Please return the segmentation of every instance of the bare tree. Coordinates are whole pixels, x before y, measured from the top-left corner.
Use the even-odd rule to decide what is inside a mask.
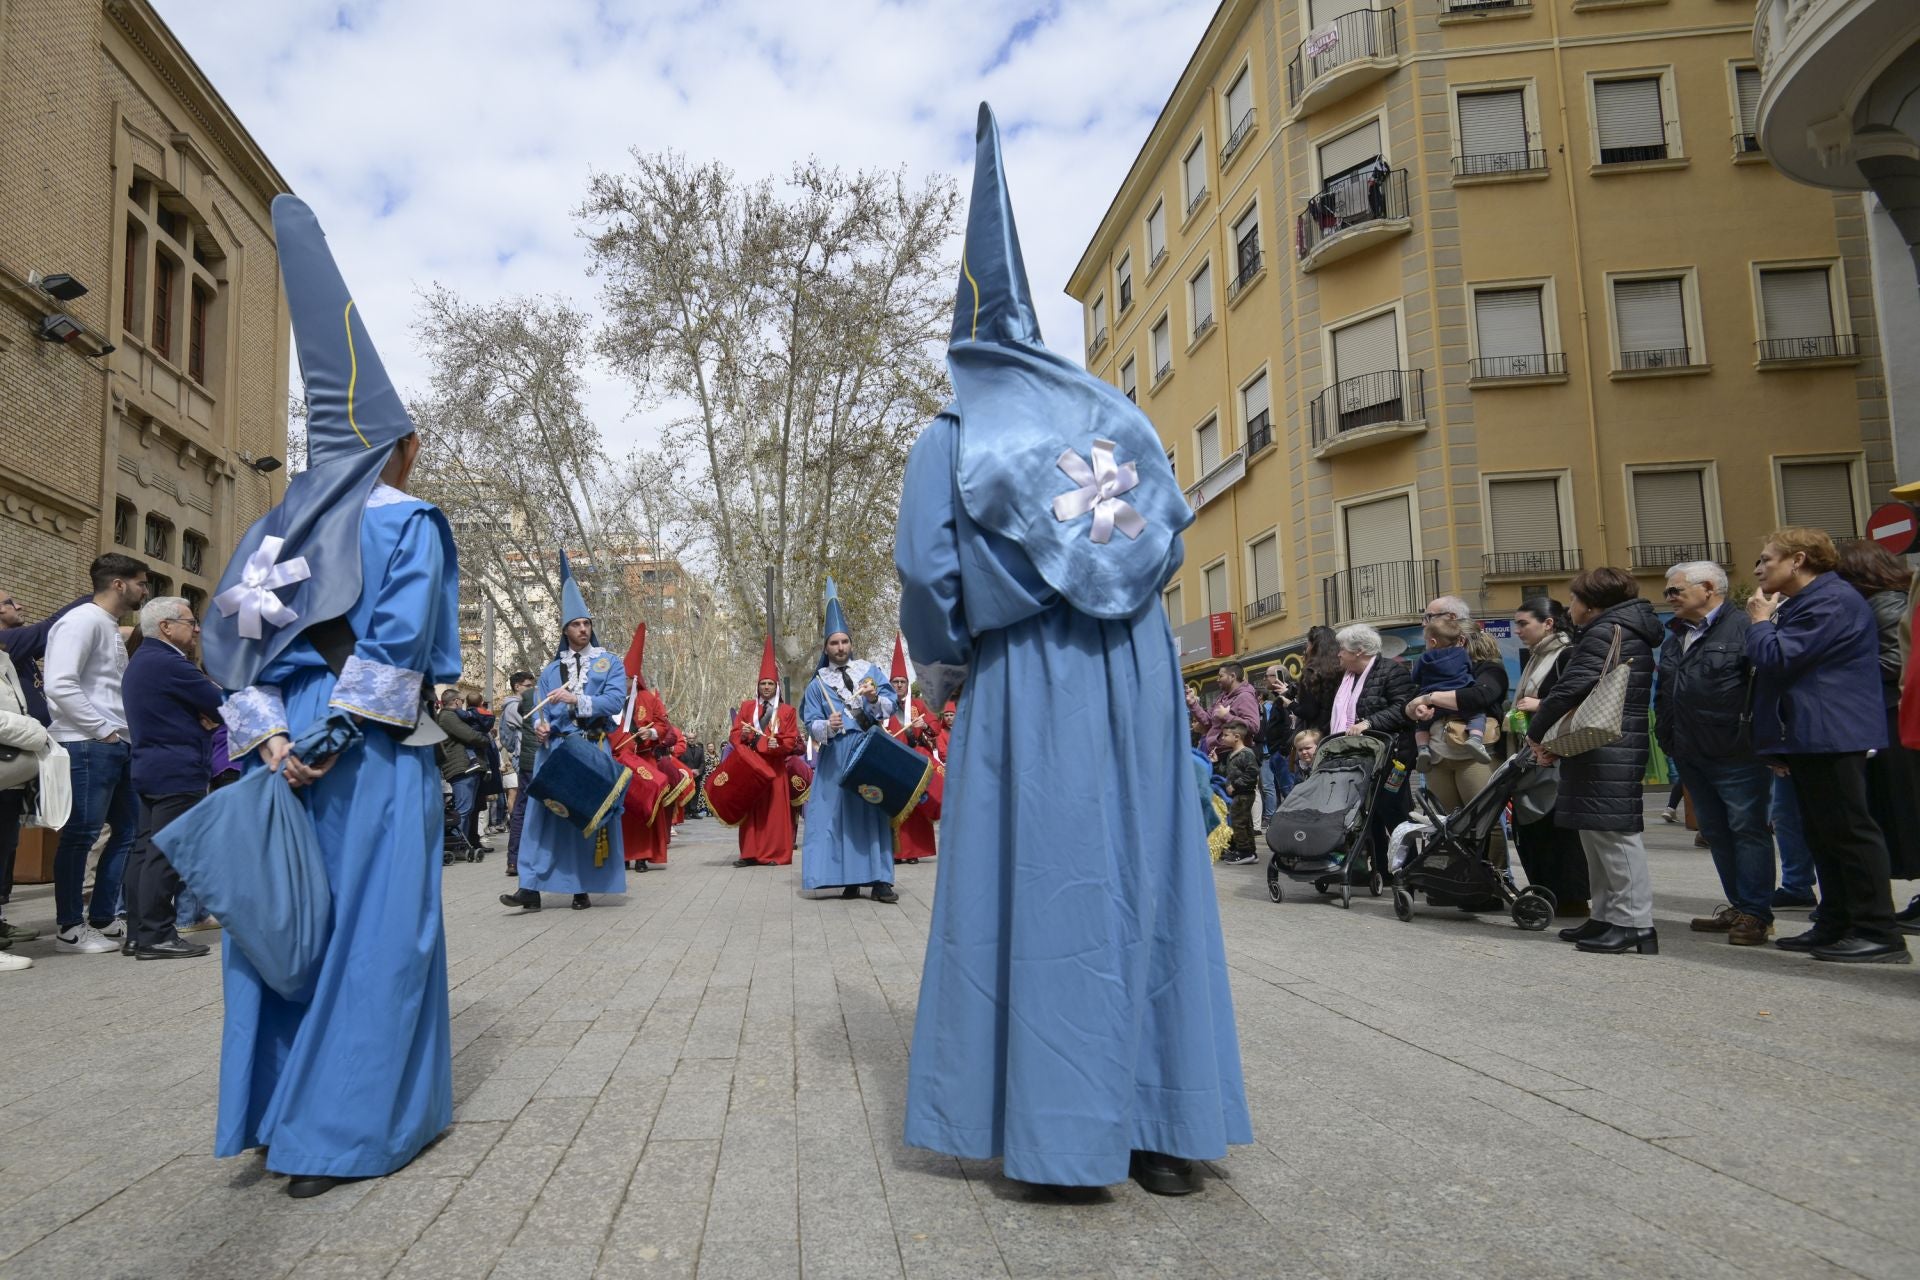
[[[796,166],[785,184],[743,183],[717,162],[691,167],[680,154],[637,152],[627,173],[595,173],[579,215],[611,318],[596,346],[632,382],[641,405],[669,409],[660,452],[686,508],[677,515],[710,546],[721,604],[738,621],[742,645],[760,632],[767,569],[790,644],[783,663],[794,675],[810,667],[823,581],[831,573],[869,651],[889,642],[897,600],[891,538],[905,460],[914,438],[948,393],[942,354],[952,302],[953,265],[946,256],[955,228],[959,195],[946,179],[910,189],[903,172],[844,174],[815,160]]]

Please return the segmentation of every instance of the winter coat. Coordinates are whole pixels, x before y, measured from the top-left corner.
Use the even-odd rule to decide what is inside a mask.
[[[1405,707],[1418,693],[1408,669],[1399,662],[1382,654],[1376,657],[1365,678],[1357,703],[1356,719],[1367,722],[1370,730],[1394,733],[1392,757],[1411,768],[1416,756],[1414,721],[1406,714]],[[1330,719],[1333,695],[1328,700]]]
[[[1232,753],[1225,763],[1224,775],[1234,797],[1250,796],[1259,794],[1259,780],[1260,768],[1258,754],[1251,747],[1244,747]]]
[[[1650,749],[1648,710],[1655,665],[1654,651],[1663,632],[1658,618],[1648,601],[1637,597],[1607,609],[1581,630],[1554,686],[1529,724],[1529,737],[1543,743],[1553,725],[1576,708],[1598,682],[1616,629],[1621,633],[1620,663],[1631,668],[1620,736],[1614,743],[1561,760],[1555,824],[1577,830],[1636,832],[1643,830],[1643,782]]]
[[[1889,708],[1897,706],[1899,701],[1902,664],[1899,634],[1901,623],[1908,610],[1908,597],[1906,592],[1885,589],[1866,598],[1876,620],[1883,703]]]
[[[450,705],[438,714],[437,723],[448,736],[439,745],[440,762],[443,779],[450,781],[484,769],[485,736],[471,725]]]
[[[1781,606],[1770,621],[1752,623],[1747,636],[1747,654],[1756,671],[1753,720],[1755,747],[1761,754],[1834,754],[1862,752],[1886,745],[1886,718],[1881,696],[1880,644],[1874,611],[1855,589],[1833,573],[1822,573]]]
[[[1676,619],[1659,653],[1655,703],[1655,731],[1661,749],[1677,759],[1724,760],[1752,757],[1753,749],[1747,721],[1752,673],[1746,654],[1746,634],[1751,623],[1743,609],[1726,600],[1706,631],[1683,650],[1684,633]]]

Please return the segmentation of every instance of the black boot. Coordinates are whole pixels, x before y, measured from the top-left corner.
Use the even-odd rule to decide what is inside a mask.
[[[1558,936],[1564,941],[1577,943],[1584,939],[1594,938],[1605,932],[1609,927],[1605,921],[1594,919],[1589,919],[1581,925],[1558,930]]]
[[[317,1175],[295,1176],[290,1178],[287,1189],[289,1196],[293,1198],[311,1198],[324,1194],[339,1185],[357,1179]]]
[[[1152,1152],[1134,1151],[1131,1155],[1130,1176],[1146,1190],[1156,1195],[1173,1196],[1190,1194],[1197,1189],[1191,1161]]]
[[[524,911],[532,912],[541,910],[541,897],[538,891],[527,889],[521,889],[513,893],[499,895],[499,901],[505,906],[518,908]]]
[[[848,885],[843,888],[841,896],[844,899],[856,899],[861,896],[859,886],[855,885]]]
[[[589,899],[589,895],[585,893],[578,893],[572,896],[571,907],[574,910],[584,910],[589,908],[591,904]]]
[[[1575,946],[1580,951],[1590,953],[1623,953],[1630,950],[1646,955],[1658,955],[1657,930],[1651,927],[1643,928],[1608,925],[1597,935],[1577,940]]]
[[[877,902],[890,904],[899,902],[899,897],[892,884],[887,882],[873,882],[872,887],[872,897]]]

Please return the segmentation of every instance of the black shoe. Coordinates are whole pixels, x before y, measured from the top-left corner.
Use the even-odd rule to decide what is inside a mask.
[[[588,909],[591,905],[588,894],[584,893],[578,893],[572,896],[571,907],[575,911]]]
[[[1783,888],[1777,888],[1771,896],[1770,905],[1773,909],[1809,909],[1817,906],[1817,900],[1811,895],[1791,893]]]
[[[746,868],[760,866],[762,864],[754,860],[744,858],[736,859],[733,865],[736,868]]]
[[[1903,938],[1892,942],[1877,942],[1855,936],[1848,936],[1830,944],[1812,948],[1811,955],[1817,960],[1852,963],[1911,964],[1911,955]]]
[[[541,896],[538,891],[522,889],[512,893],[499,895],[499,901],[505,906],[518,908],[524,911],[532,912],[542,910]]]
[[[1249,850],[1241,852],[1230,852],[1222,856],[1220,862],[1224,865],[1239,865],[1257,862],[1257,855]]]
[[[1658,955],[1657,929],[1607,925],[1603,932],[1595,936],[1578,939],[1575,944],[1578,950],[1583,952],[1617,954],[1632,950],[1645,955]]]
[[[120,953],[123,957],[130,957],[135,955],[135,945],[130,932],[121,942]]]
[[[883,882],[874,882],[872,886],[872,897],[876,902],[885,903],[897,903],[899,899],[898,895],[891,883]]]
[[[1907,905],[1895,914],[1895,920],[1903,925],[1914,924],[1920,924],[1920,894],[1916,894]]]
[[[1780,949],[1797,952],[1811,952],[1816,948],[1828,946],[1840,941],[1844,935],[1831,930],[1815,928],[1798,934],[1775,939],[1774,945]]]
[[[1610,926],[1604,921],[1590,918],[1581,925],[1558,930],[1558,936],[1564,941],[1577,943],[1582,940],[1594,938],[1605,932]]]
[[[134,946],[131,953],[137,960],[154,960],[180,958],[194,958],[207,955],[212,950],[209,946],[187,942],[181,938],[175,937],[159,944]]]
[[[1130,1176],[1144,1189],[1154,1194],[1166,1196],[1188,1195],[1197,1189],[1191,1161],[1152,1152],[1135,1151],[1131,1153]]]
[[[505,874],[510,877],[517,877],[517,866],[510,861],[505,868]]]
[[[314,1176],[295,1176],[290,1178],[287,1189],[289,1196],[293,1198],[311,1198],[319,1196],[342,1184],[356,1179],[318,1175]]]
[[[856,899],[861,896],[859,886],[855,885],[848,885],[843,888],[841,895],[841,899]]]
[[[648,871],[650,867],[650,863],[644,859],[634,862],[634,871],[637,873],[644,873]]]

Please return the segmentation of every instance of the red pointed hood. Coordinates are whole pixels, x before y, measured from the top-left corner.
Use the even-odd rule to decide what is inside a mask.
[[[773,639],[769,634],[765,639],[763,653],[758,676],[758,681],[770,681],[779,682],[779,672],[775,657]]]
[[[625,669],[628,677],[639,681],[641,689],[647,687],[646,682],[641,673],[646,639],[647,625],[643,621],[636,626],[631,643],[624,660]]]
[[[890,672],[890,679],[910,678],[904,646],[904,642],[902,634],[896,631],[896,639]]]

